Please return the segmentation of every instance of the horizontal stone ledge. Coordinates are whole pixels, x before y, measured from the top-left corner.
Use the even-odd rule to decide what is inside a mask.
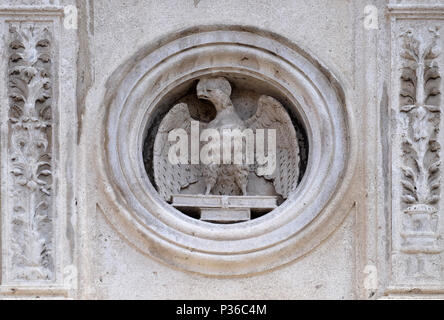
[[[236,222],[249,221],[251,218],[251,214],[250,209],[240,209],[236,208],[232,209],[210,208],[203,208],[199,211],[201,211],[201,215],[200,220],[210,222],[228,223],[232,222]]]
[[[69,292],[73,288],[67,288],[63,286],[51,285],[50,286],[44,285],[34,285],[18,284],[16,285],[4,285],[0,286],[0,296],[33,296],[38,295],[36,296],[51,297],[58,297],[65,298],[69,296]]]
[[[438,18],[439,19],[444,19],[444,4],[428,4],[430,5],[425,4],[421,5],[422,4],[391,4],[387,6],[388,12],[391,15],[417,16],[422,16],[426,18],[429,16],[433,16],[434,19]]]
[[[406,295],[418,294],[440,294],[440,295],[444,293],[444,285],[424,284],[415,284],[417,285],[409,284],[404,284],[406,285],[388,286],[384,292],[385,297],[386,296],[394,294],[402,294],[407,296],[404,297],[409,297]],[[384,295],[383,297],[378,299],[384,299]]]
[[[237,208],[260,209],[275,209],[277,206],[277,197],[273,196],[230,196],[208,195],[172,195],[173,202],[172,203],[173,207],[215,208]]]
[[[32,15],[55,16],[64,16],[64,6],[0,6],[0,16],[3,15],[11,16],[18,15],[22,16],[23,15]]]
[[[440,248],[435,246],[433,246],[425,247],[417,245],[412,245],[410,246],[406,246],[401,249],[401,252],[408,254],[438,254],[442,252],[444,250]]]

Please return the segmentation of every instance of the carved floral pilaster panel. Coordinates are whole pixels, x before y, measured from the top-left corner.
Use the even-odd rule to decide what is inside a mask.
[[[54,263],[54,223],[53,200],[52,119],[52,107],[53,101],[52,82],[53,78],[51,36],[49,28],[41,23],[14,23],[9,25],[8,56],[8,96],[9,100],[8,123],[8,148],[9,152],[8,163],[9,198],[8,215],[9,250],[7,268],[9,281],[53,281]]]
[[[406,285],[412,285],[439,284],[442,275],[441,254],[443,250],[441,243],[440,225],[441,173],[441,148],[440,137],[441,115],[441,80],[439,60],[441,49],[439,45],[440,37],[438,27],[418,29],[408,28],[401,33],[399,41],[401,42],[399,56],[400,66],[398,119],[400,136],[399,149],[400,179],[396,187],[400,189],[399,212],[394,212],[398,225],[394,227],[398,234],[392,235],[399,238],[395,242],[395,265],[397,284]]]

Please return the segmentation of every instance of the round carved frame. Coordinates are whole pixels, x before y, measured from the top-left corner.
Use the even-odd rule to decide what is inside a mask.
[[[98,163],[100,189],[104,196],[99,204],[107,218],[122,235],[142,252],[178,268],[207,275],[222,276],[248,275],[267,271],[290,262],[310,251],[340,225],[352,204],[346,193],[355,168],[355,147],[351,114],[345,102],[345,95],[336,78],[316,60],[290,42],[276,35],[243,27],[209,27],[190,30],[165,39],[156,46],[143,49],[111,77],[105,99],[106,113],[101,132],[105,139]],[[145,171],[142,156],[144,133],[149,119],[159,101],[174,88],[192,79],[220,71],[246,75],[266,82],[278,89],[295,106],[306,128],[310,147],[307,169],[297,191],[275,210],[260,218],[245,223],[226,225],[210,224],[186,216],[162,200],[151,183]]]

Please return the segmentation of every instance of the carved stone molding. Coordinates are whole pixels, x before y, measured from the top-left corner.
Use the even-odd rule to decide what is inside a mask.
[[[63,7],[59,6],[0,7],[0,32],[2,36],[2,54],[6,59],[1,60],[0,69],[2,76],[0,83],[0,97],[5,108],[0,109],[1,125],[1,203],[2,269],[0,295],[66,297],[70,289],[63,279],[69,270],[69,277],[76,277],[73,252],[74,240],[70,234],[74,228],[72,216],[73,191],[66,187],[67,181],[72,182],[72,146],[71,139],[74,121],[75,72],[70,64],[74,60],[74,45],[75,32],[66,31],[61,34]],[[61,66],[66,69],[63,73],[58,72]],[[63,113],[59,112],[63,105]]]
[[[442,80],[442,62],[440,29],[443,23],[438,20],[432,21],[434,15],[429,15],[427,20],[428,7],[396,6],[389,8],[393,15],[392,19],[393,41],[392,63],[395,67],[392,76],[393,97],[392,102],[392,112],[394,136],[392,143],[392,180],[391,251],[391,279],[387,290],[394,292],[400,292],[417,289],[423,292],[433,292],[443,290],[442,239],[443,234],[442,204],[442,171],[441,167],[442,139]]]
[[[419,41],[413,34],[411,29],[402,34],[403,44],[401,55],[403,63],[403,68],[401,78],[401,104],[400,109],[403,128],[401,157],[403,161],[401,183],[403,190],[401,201],[404,208],[402,237],[404,241],[401,246],[401,252],[409,255],[406,270],[407,274],[415,278],[427,277],[440,279],[440,264],[435,256],[442,251],[438,245],[439,232],[438,227],[439,220],[440,180],[440,144],[437,138],[440,127],[440,93],[440,73],[436,59],[439,55],[439,49],[437,45],[438,30],[431,29],[431,40]]]
[[[444,5],[438,3],[434,4],[388,4],[388,11],[392,17],[412,19],[432,19],[436,18],[441,19],[444,13]]]
[[[356,164],[354,125],[342,87],[330,71],[307,53],[285,39],[260,31],[234,27],[205,27],[166,38],[161,44],[138,53],[124,68],[119,68],[109,81],[110,87],[104,103],[105,121],[98,141],[105,139],[104,145],[97,145],[102,155],[95,167],[100,173],[101,210],[123,237],[145,253],[178,268],[209,275],[229,276],[252,274],[272,269],[291,261],[313,249],[339,225],[352,206],[352,199],[345,196]],[[212,224],[190,218],[166,203],[155,189],[146,172],[141,151],[147,131],[160,112],[164,111],[197,80],[208,75],[219,75],[252,83],[277,99],[288,102],[288,111],[298,115],[309,134],[309,165],[296,191],[290,194],[287,200],[271,212],[257,219],[237,224]]]
[[[53,248],[54,226],[53,198],[52,155],[52,78],[53,70],[52,66],[51,37],[48,27],[30,23],[10,24],[8,77],[9,81],[9,162],[8,166],[10,175],[8,179],[10,183],[9,210],[10,259],[9,264],[11,280],[53,280],[54,262]]]

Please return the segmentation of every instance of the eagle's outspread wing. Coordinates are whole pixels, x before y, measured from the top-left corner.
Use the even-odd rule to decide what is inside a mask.
[[[286,199],[290,193],[296,189],[298,183],[300,154],[296,132],[289,115],[279,101],[269,96],[264,95],[259,98],[257,111],[256,114],[245,122],[246,126],[254,130],[261,129],[276,129],[276,170],[270,175],[262,175],[267,179],[273,181],[276,192]],[[256,168],[256,173],[259,177],[261,175]]]
[[[162,120],[155,139],[154,148],[154,154],[153,165],[155,181],[159,193],[166,201],[170,201],[173,194],[179,194],[181,189],[185,188],[191,184],[197,182],[201,176],[201,171],[199,165],[185,164],[172,164],[169,160],[168,156],[170,148],[177,141],[169,141],[168,136],[171,131],[175,129],[184,129],[190,139],[191,135],[191,121],[192,121],[187,104],[183,103],[179,103],[172,108]]]

